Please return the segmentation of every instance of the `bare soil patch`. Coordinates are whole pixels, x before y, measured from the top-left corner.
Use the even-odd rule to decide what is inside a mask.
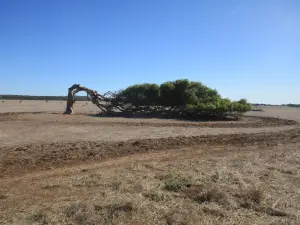
[[[52,113],[38,112],[32,113],[24,112],[20,113],[15,112],[0,114],[0,141],[2,146],[18,146],[30,143],[39,143],[65,141],[65,142],[82,141],[102,141],[106,142],[125,141],[135,139],[144,139],[148,138],[155,139],[170,137],[181,137],[214,135],[225,134],[249,133],[274,132],[286,130],[293,128],[297,123],[292,120],[285,120],[276,118],[264,117],[244,117],[241,121],[217,122],[190,122],[162,119],[135,119],[94,117],[86,114],[70,115],[64,115],[60,113]]]
[[[141,153],[160,151],[167,149],[178,149],[189,146],[224,145],[246,146],[252,144],[262,146],[273,146],[279,144],[296,143],[300,141],[300,128],[295,128],[283,132],[279,131],[275,132],[253,133],[251,135],[243,133],[235,134],[208,135],[204,136],[171,137],[152,139],[107,142],[93,141],[58,142],[48,143],[35,143],[13,147],[4,147],[0,148],[0,155],[1,163],[0,170],[2,175],[11,175],[17,173],[22,173],[37,170],[54,169],[52,168],[61,167],[78,163],[106,160],[111,158]]]

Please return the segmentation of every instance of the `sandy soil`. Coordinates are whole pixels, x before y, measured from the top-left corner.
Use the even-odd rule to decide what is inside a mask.
[[[32,100],[24,100],[20,104],[18,100],[1,100],[0,103],[0,113],[9,112],[56,112],[60,113],[64,112],[64,111],[66,107],[66,103],[65,101],[59,102],[61,101],[48,101],[48,104],[46,101]],[[80,113],[93,113],[98,111],[98,108],[90,102],[86,105],[86,102],[80,101],[79,101],[75,103],[75,112]]]
[[[246,113],[246,115],[257,116],[274,117],[278,118],[295,120],[299,122],[300,122],[300,110],[299,108],[295,108],[282,106],[266,106],[261,108],[265,111],[264,112],[254,111]]]
[[[0,115],[1,126],[0,129],[0,143],[4,146],[10,145],[10,146],[30,143],[64,141],[123,141],[133,139],[158,138],[184,136],[199,136],[244,133],[276,132],[293,128],[293,124],[285,123],[279,124],[279,120],[272,123],[251,118],[240,122],[218,122],[208,123],[186,122],[173,120],[153,119],[104,118],[95,117],[95,106],[87,105],[83,102],[76,102],[76,115],[63,115],[64,104],[59,102],[29,101],[24,101],[20,103],[16,101],[5,101],[0,107],[0,112],[7,113]],[[34,113],[26,113],[22,114],[14,113],[18,110],[21,112],[36,112]]]
[[[154,120],[140,119],[139,122],[125,119],[111,118],[92,118],[85,115],[74,115],[46,114],[27,114],[19,116],[20,119],[16,118],[12,121],[9,120],[1,122],[0,135],[0,142],[2,146],[11,145],[19,145],[29,143],[43,142],[70,141],[122,141],[133,139],[158,138],[184,136],[197,136],[227,134],[246,133],[273,132],[287,130],[293,128],[291,125],[274,127],[270,125],[267,127],[250,128],[246,127],[232,127],[240,124],[236,123],[226,123],[227,127],[222,127],[225,123],[213,123],[214,127],[207,127],[202,124],[192,123],[186,123],[180,122],[176,123],[167,121],[160,122],[159,125]]]
[[[300,110],[286,107],[265,107],[263,112],[249,112],[243,120],[234,122],[189,122],[172,120],[146,119],[102,118],[93,116],[97,111],[96,107],[78,101],[75,107],[76,115],[62,115],[66,103],[37,101],[6,101],[0,105],[0,224],[163,224],[167,225],[208,224],[300,224],[299,192],[300,180],[300,129],[296,121],[300,122]],[[272,119],[268,117],[275,117],[280,119]]]

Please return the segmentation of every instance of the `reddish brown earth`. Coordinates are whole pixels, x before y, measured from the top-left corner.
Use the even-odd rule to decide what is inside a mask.
[[[266,107],[264,112],[250,112],[241,121],[219,122],[194,122],[154,119],[103,118],[93,116],[97,109],[93,106],[78,102],[75,107],[76,115],[62,115],[65,104],[57,102],[22,101],[5,101],[0,107],[0,224],[299,224],[299,213],[300,159],[299,149],[300,139],[300,129],[298,125],[300,118],[300,110],[291,108],[277,107]],[[185,176],[189,178],[191,185],[185,186]],[[179,191],[174,187],[181,186]]]

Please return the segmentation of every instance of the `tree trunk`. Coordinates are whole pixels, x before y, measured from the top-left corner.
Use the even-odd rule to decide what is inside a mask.
[[[98,106],[99,102],[98,103],[100,97],[102,96],[97,93],[97,92],[80,85],[81,84],[75,84],[69,88],[68,91],[68,97],[66,109],[64,113],[65,114],[74,114],[74,108],[73,110],[74,102],[74,98],[75,94],[79,92],[80,91],[84,91],[89,95],[91,96],[92,100],[92,102]]]

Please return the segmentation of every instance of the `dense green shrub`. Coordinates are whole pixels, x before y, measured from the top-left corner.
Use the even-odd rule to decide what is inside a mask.
[[[164,189],[169,191],[178,192],[187,188],[191,187],[192,183],[192,180],[188,177],[184,177],[178,174],[169,174],[164,177],[161,178],[164,179]]]
[[[122,99],[122,104],[126,104],[132,111],[147,114],[155,112],[159,112],[163,114],[171,114],[175,116],[191,117],[196,118],[216,116],[216,117],[232,115],[239,115],[252,109],[251,106],[245,98],[238,101],[232,101],[226,98],[222,98],[216,89],[212,89],[199,82],[191,82],[186,79],[184,79],[171,82],[166,82],[160,85],[147,83],[130,86],[124,90],[119,92],[118,99]]]
[[[135,106],[148,106],[155,105],[158,103],[159,99],[159,92],[160,94],[159,86],[155,84],[138,84],[130,86],[121,92],[120,94],[123,98],[126,103],[130,103]]]

